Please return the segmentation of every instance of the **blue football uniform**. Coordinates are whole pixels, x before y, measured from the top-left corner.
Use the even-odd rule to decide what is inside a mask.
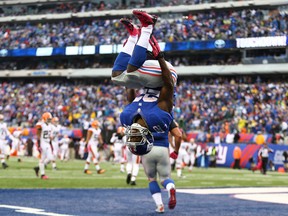
[[[133,124],[135,118],[139,115],[143,118],[148,126],[149,131],[153,134],[154,140],[153,146],[158,146],[169,147],[168,136],[169,129],[171,122],[173,118],[171,114],[163,110],[158,107],[158,97],[154,94],[150,94],[146,93],[139,96],[135,98],[133,102],[126,106],[120,116],[120,120],[123,126],[127,127]]]

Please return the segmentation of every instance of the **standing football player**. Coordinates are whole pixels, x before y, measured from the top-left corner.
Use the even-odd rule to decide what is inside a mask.
[[[61,162],[66,161],[68,161],[70,157],[69,152],[69,145],[71,142],[71,140],[68,135],[64,135],[64,137],[63,138],[59,140],[60,152],[60,158]]]
[[[105,170],[100,168],[99,162],[99,158],[100,156],[98,150],[98,145],[103,145],[103,141],[101,133],[101,130],[99,126],[99,122],[96,120],[94,120],[91,124],[91,126],[88,130],[87,135],[86,142],[88,146],[88,157],[87,157],[84,169],[84,173],[88,174],[92,174],[93,173],[89,170],[88,169],[91,161],[92,159],[96,170],[98,174],[102,174],[106,171]]]
[[[42,121],[41,121],[36,124],[37,134],[37,147],[40,154],[39,165],[40,166],[34,167],[34,170],[36,174],[36,176],[39,176],[39,170],[41,175],[41,179],[45,180],[49,178],[45,174],[45,161],[46,163],[53,160],[53,147],[51,142],[52,124],[51,125],[52,118],[52,114],[49,112],[45,112],[42,116]]]
[[[21,127],[19,127],[15,129],[12,134],[13,135],[13,139],[11,144],[11,148],[10,155],[13,156],[17,156],[18,158],[18,162],[21,162],[20,153],[21,155],[20,150],[20,146],[22,143],[21,136],[22,138],[22,131]]]
[[[126,156],[127,160],[126,169],[127,175],[126,179],[126,183],[132,185],[132,186],[136,185],[136,179],[138,175],[140,167],[140,163],[141,159],[139,155],[136,155],[131,152],[127,147],[126,150]]]
[[[120,163],[120,172],[125,172],[124,166],[125,164],[124,151],[125,147],[124,142],[124,132],[125,128],[123,127],[118,127],[116,132],[112,134],[110,141],[113,145],[114,158],[114,162],[119,163]]]
[[[14,139],[12,135],[8,129],[7,125],[4,121],[4,117],[1,113],[0,116],[0,157],[3,170],[4,169],[5,169],[9,166],[6,163],[5,158],[7,143],[6,145],[7,141],[6,140],[7,136],[12,140]]]
[[[138,18],[142,25],[140,36],[138,40],[139,29],[127,19],[121,19],[121,21],[129,31],[130,35],[124,48],[115,61],[112,73],[112,80],[118,84],[124,85],[129,76],[134,78],[134,82],[124,86],[131,88],[140,88],[144,86],[153,88],[153,84],[149,86],[149,81],[154,81],[151,76],[146,79],[140,80],[140,74],[143,74],[155,71],[162,79],[160,83],[155,79],[161,87],[159,97],[148,93],[142,94],[137,97],[134,89],[127,89],[127,96],[129,104],[126,106],[120,116],[121,124],[126,127],[127,145],[130,151],[137,155],[142,155],[142,162],[144,169],[149,181],[149,188],[154,201],[156,205],[156,212],[164,213],[164,205],[162,199],[161,190],[157,181],[157,175],[159,176],[161,184],[168,192],[169,200],[168,205],[169,209],[174,209],[176,205],[176,191],[174,181],[170,178],[171,170],[169,158],[169,149],[168,134],[170,125],[173,119],[171,113],[173,106],[174,80],[172,76],[170,64],[166,62],[158,44],[155,38],[151,35],[157,18],[143,11],[135,10],[132,13]],[[153,63],[158,63],[151,67],[144,65],[146,60],[147,50],[149,43],[152,47]],[[117,82],[120,80],[124,82]]]
[[[85,148],[86,144],[85,139],[86,138],[82,137],[79,142],[79,146],[78,153],[81,159],[85,158],[84,157],[85,152]]]
[[[191,172],[194,166],[196,158],[197,145],[194,138],[191,138],[189,142],[190,142],[190,145],[188,151],[190,159],[189,173],[190,172]]]

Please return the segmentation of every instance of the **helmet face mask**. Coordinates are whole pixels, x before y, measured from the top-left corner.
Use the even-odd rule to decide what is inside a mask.
[[[126,143],[126,144],[131,152],[136,155],[144,155],[150,152],[153,146],[154,138],[151,132],[146,128],[137,123],[133,123],[132,125],[127,127],[125,131],[125,134],[127,138]]]

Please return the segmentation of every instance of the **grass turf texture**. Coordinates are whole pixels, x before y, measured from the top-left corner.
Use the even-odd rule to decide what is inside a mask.
[[[51,164],[47,165],[46,173],[49,177],[49,180],[41,180],[39,177],[37,178],[33,169],[38,163],[38,160],[34,158],[23,158],[22,162],[17,162],[17,159],[12,157],[6,162],[9,166],[6,170],[0,168],[0,188],[4,189],[7,188],[147,188],[148,182],[141,165],[137,181],[136,180],[137,186],[126,185],[126,173],[120,173],[120,165],[109,162],[104,162],[100,164],[102,169],[106,169],[106,173],[99,175],[96,171],[93,165],[90,165],[90,169],[93,173],[91,176],[83,173],[85,161],[81,160],[71,160],[67,162],[63,162],[57,161],[57,165],[60,170],[55,171],[51,169]],[[264,176],[258,171],[254,173],[246,169],[239,170],[235,170],[228,168],[210,168],[206,169],[198,168],[194,168],[192,172],[188,172],[187,167],[183,171],[183,175],[186,178],[178,178],[175,171],[172,172],[172,177],[175,181],[177,188],[205,188],[209,187],[213,188],[218,187],[242,187],[273,186],[288,186],[288,173],[269,172]]]

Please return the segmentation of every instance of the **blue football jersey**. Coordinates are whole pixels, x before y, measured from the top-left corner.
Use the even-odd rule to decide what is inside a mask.
[[[168,137],[169,127],[173,118],[171,114],[159,108],[157,104],[158,97],[154,94],[149,94],[145,93],[135,98],[133,102],[126,106],[120,116],[120,120],[123,126],[129,126],[133,124],[133,121],[136,116],[139,115],[143,118],[148,126],[148,128],[152,133],[154,137],[154,146],[162,146],[169,147]]]

